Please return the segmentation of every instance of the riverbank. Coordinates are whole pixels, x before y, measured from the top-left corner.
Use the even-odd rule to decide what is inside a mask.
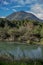
[[[0,65],[43,65],[43,62],[41,61],[30,61],[26,62],[22,61],[18,61],[10,62],[11,61],[7,62],[8,61],[4,62],[6,61],[2,61],[1,60]]]
[[[9,41],[0,41],[0,43],[12,44],[19,45],[26,45],[26,46],[30,45],[39,46],[43,46],[43,44],[38,43],[36,44],[33,43],[31,44],[19,42]]]

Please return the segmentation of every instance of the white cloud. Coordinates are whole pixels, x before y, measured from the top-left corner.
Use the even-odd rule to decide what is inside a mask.
[[[9,10],[9,8],[3,7],[1,7],[1,9],[7,11],[5,10]]]
[[[23,7],[20,5],[16,5],[18,6],[12,6],[12,8],[19,7]]]
[[[8,5],[10,3],[6,1],[3,1],[4,6],[5,5]]]
[[[24,0],[26,1],[22,0],[11,0],[11,4],[13,1],[13,3],[17,2],[18,4],[23,5],[30,4],[37,1],[38,0]]]
[[[36,16],[43,20],[43,14],[42,13],[38,13],[37,15],[36,13]]]
[[[24,0],[26,1],[22,0],[18,0],[20,1],[16,0],[18,1],[18,3],[22,5],[30,4],[34,1],[32,0]]]
[[[17,0],[15,1],[22,5],[26,5],[25,4],[24,0],[18,0],[20,1]]]
[[[6,18],[4,16],[0,16],[0,18]]]
[[[30,4],[37,1],[38,0],[25,0],[25,4]]]
[[[35,5],[31,7],[31,12],[35,13],[36,16],[42,19],[43,19],[43,5],[39,4],[35,4]]]
[[[32,9],[31,10],[36,13],[43,13],[43,10],[42,5],[38,4],[36,4],[30,8]]]
[[[15,12],[17,12],[17,10],[15,9],[11,9]]]
[[[18,7],[22,8],[20,7],[25,7],[25,6],[19,5],[15,5],[17,6],[13,6],[10,8],[20,8]],[[26,7],[30,7],[31,6],[27,6]]]

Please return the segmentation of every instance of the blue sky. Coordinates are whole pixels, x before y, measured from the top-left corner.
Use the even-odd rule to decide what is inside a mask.
[[[32,13],[38,17],[38,18],[43,19],[43,0],[0,0],[0,17],[5,17],[14,12],[21,11],[31,12]]]

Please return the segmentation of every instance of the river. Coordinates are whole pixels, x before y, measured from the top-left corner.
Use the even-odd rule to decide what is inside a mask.
[[[0,58],[1,56],[4,57],[2,56],[7,57],[13,60],[17,60],[26,59],[26,60],[30,59],[34,60],[36,59],[40,60],[38,59],[43,60],[43,46],[39,45],[28,45],[20,43],[19,45],[19,43],[9,42],[0,42]]]

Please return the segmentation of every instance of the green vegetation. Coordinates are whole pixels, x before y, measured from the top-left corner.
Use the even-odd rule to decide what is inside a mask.
[[[2,61],[1,60],[0,65],[43,65],[43,62],[39,61],[33,61],[25,62],[19,61],[21,62],[17,61],[13,62],[8,62]]]
[[[33,21],[33,20],[21,20],[21,21],[18,20],[18,21],[13,20],[13,21],[10,21],[6,19],[2,19],[2,18],[0,18],[0,50],[4,49],[5,50],[7,49],[8,50],[14,49],[15,47],[17,47],[16,43],[15,43],[16,46],[14,46],[14,44],[12,42],[13,46],[9,44],[12,40],[13,42],[18,42],[18,43],[26,43],[26,44],[43,44],[43,22],[39,22],[39,21]],[[31,60],[31,61],[28,61],[28,62],[26,61],[24,62],[24,61],[16,61],[14,62],[14,61],[9,61],[9,58],[7,62],[5,59],[3,59],[2,60],[0,59],[0,65],[43,65],[43,62],[40,60],[39,62],[38,60],[33,61]],[[19,47],[22,49],[26,48],[26,46],[23,45],[23,46],[22,45]],[[1,43],[1,41],[10,41],[9,43],[6,43],[4,42],[4,44]],[[30,47],[32,49],[33,48],[32,45],[31,45],[31,47]],[[29,47],[27,47],[28,49]],[[35,47],[36,48],[36,46]],[[5,56],[6,57],[6,56]],[[9,62],[8,61],[9,61]]]
[[[8,41],[21,42],[29,44],[31,44],[35,43],[36,45],[36,43],[43,44],[43,22],[41,22],[30,20],[23,20],[19,21],[18,19],[18,21],[12,20],[14,21],[9,21],[6,19],[4,19],[0,18],[0,41]]]

